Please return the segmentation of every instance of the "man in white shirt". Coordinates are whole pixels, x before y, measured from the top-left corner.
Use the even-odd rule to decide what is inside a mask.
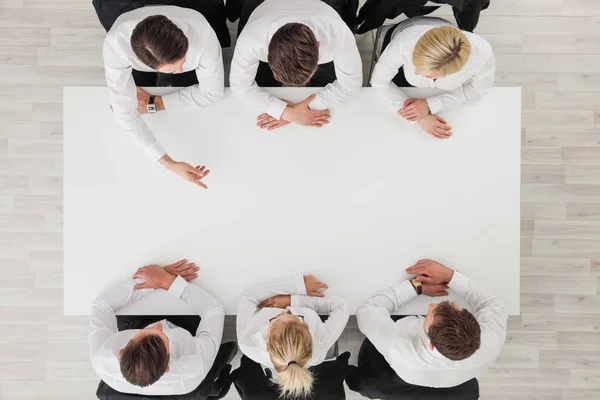
[[[123,14],[117,19],[105,38],[103,51],[105,73],[110,95],[111,107],[118,122],[139,147],[154,161],[160,161],[162,165],[187,180],[205,188],[205,184],[201,181],[209,171],[203,166],[193,166],[187,163],[173,160],[162,147],[142,118],[141,114],[165,110],[196,109],[215,103],[222,98],[224,91],[224,76],[221,49],[217,36],[205,18],[195,10],[171,6],[147,6]],[[144,90],[136,86],[135,76],[138,86],[146,84],[148,76],[170,79],[168,86],[190,86],[165,96],[152,96]],[[162,86],[160,81],[150,86]]]
[[[422,260],[405,271],[410,274],[422,274],[412,280],[408,280],[372,297],[357,310],[357,319],[359,328],[400,378],[409,385],[437,388],[451,388],[477,377],[499,357],[505,339],[508,315],[502,303],[486,290],[461,273],[432,260]],[[394,322],[389,315],[420,294],[432,296],[445,296],[448,288],[463,296],[473,312],[460,308],[453,303],[445,302],[430,305],[427,317],[417,316],[406,317]]]
[[[185,259],[164,267],[153,265],[142,267],[133,275],[134,279],[107,289],[96,298],[92,305],[89,342],[92,365],[99,377],[108,385],[119,392],[146,395],[174,395],[190,393],[200,385],[213,365],[222,339],[224,320],[224,309],[216,299],[198,286],[186,282],[196,278],[199,268]],[[170,294],[188,303],[201,318],[195,336],[165,320],[152,324],[144,329],[132,329],[118,332],[116,311],[148,295],[158,289],[167,290]]]
[[[362,64],[353,33],[333,8],[319,0],[290,1],[286,0],[266,0],[254,10],[238,39],[231,66],[230,82],[232,91],[242,100],[255,108],[259,114],[257,126],[270,131],[293,122],[307,126],[320,127],[327,123],[330,117],[329,110],[349,101],[358,91],[362,84]],[[298,103],[276,97],[263,90],[260,86],[280,86],[284,85],[325,87],[323,90]]]
[[[383,99],[395,113],[409,121],[418,123],[421,128],[435,137],[444,139],[452,136],[451,127],[438,113],[459,107],[465,104],[479,100],[493,87],[495,72],[495,59],[492,47],[484,38],[470,32],[462,31],[443,18],[417,17],[402,22],[388,31],[383,44],[384,49],[375,66],[371,80],[371,85],[380,92]],[[442,93],[423,99],[410,98],[402,89],[402,87],[438,88]]]

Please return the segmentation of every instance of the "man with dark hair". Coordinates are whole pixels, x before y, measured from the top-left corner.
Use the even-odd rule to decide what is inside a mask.
[[[221,47],[214,31],[203,15],[192,9],[169,6],[147,6],[122,14],[113,24],[104,41],[104,65],[111,106],[117,120],[127,133],[146,153],[153,161],[157,161],[173,172],[205,189],[207,186],[201,181],[209,171],[203,166],[193,166],[187,163],[173,160],[161,146],[152,132],[141,117],[142,114],[166,110],[197,109],[218,102],[224,94],[224,77]],[[140,86],[172,86],[186,88],[161,96],[152,96]]]
[[[421,260],[405,271],[409,274],[420,274],[415,278],[408,280],[372,297],[358,308],[356,315],[359,328],[398,376],[395,382],[402,381],[407,385],[435,388],[453,388],[479,376],[499,355],[506,337],[507,313],[502,303],[486,290],[461,273],[432,260]],[[416,316],[405,317],[395,322],[390,318],[391,314],[412,299],[422,294],[430,296],[446,296],[449,288],[465,299],[473,313],[447,301],[429,305],[429,311],[426,317]]]
[[[213,365],[221,343],[224,321],[224,309],[216,299],[198,286],[187,283],[197,277],[198,267],[193,263],[182,260],[166,266],[150,265],[138,269],[131,280],[107,289],[93,301],[89,337],[90,353],[93,367],[100,378],[117,392],[147,395],[176,395],[189,393],[200,385]],[[118,331],[116,313],[120,309],[148,295],[158,289],[162,289],[188,303],[201,319],[194,337],[185,329],[164,320],[151,324],[144,329],[131,329]]]
[[[322,127],[330,118],[329,110],[350,100],[362,86],[362,64],[353,33],[333,8],[320,0],[289,1],[285,0],[266,0],[254,10],[239,36],[232,61],[230,80],[232,91],[242,100],[255,108],[259,115],[257,125],[264,129],[272,130],[293,122],[307,126]],[[260,88],[285,85],[298,86],[325,87],[321,91],[298,103],[275,97]]]

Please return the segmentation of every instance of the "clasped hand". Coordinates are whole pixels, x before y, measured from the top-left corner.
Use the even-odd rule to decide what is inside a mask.
[[[435,261],[427,259],[423,259],[418,261],[416,264],[406,269],[407,274],[421,274],[416,279],[422,283],[423,290],[423,294],[434,297],[443,296],[447,295],[448,284],[452,279],[454,272],[454,270],[443,265]]]
[[[198,277],[197,273],[200,268],[194,263],[188,263],[188,260],[184,259],[162,267],[158,265],[149,265],[139,268],[133,276],[133,278],[139,278],[144,280],[145,282],[135,285],[134,289],[156,289],[158,288],[168,290],[177,276],[180,276],[188,282]]]
[[[257,125],[262,129],[273,130],[281,127],[287,125],[292,122],[300,125],[316,127],[321,127],[329,122],[330,114],[329,110],[310,110],[309,105],[314,99],[315,97],[314,93],[302,102],[296,103],[286,100],[287,105],[280,119],[276,119],[267,113],[260,114],[257,118]]]
[[[322,297],[326,296],[320,291],[323,289],[327,289],[328,285],[320,281],[311,275],[304,275],[304,280],[307,296]],[[267,308],[279,308],[284,309],[291,305],[291,297],[290,293],[285,295],[278,295],[265,300],[258,304],[258,309]]]

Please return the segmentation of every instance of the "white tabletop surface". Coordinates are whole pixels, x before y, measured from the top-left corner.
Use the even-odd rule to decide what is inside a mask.
[[[105,287],[130,276],[140,266],[187,258],[202,266],[197,283],[211,292],[223,303],[228,314],[234,314],[242,288],[280,275],[314,274],[330,285],[329,293],[347,297],[352,314],[367,297],[406,278],[404,269],[422,257],[437,259],[475,279],[502,299],[511,315],[519,314],[520,194],[520,88],[496,88],[478,103],[442,114],[453,127],[454,136],[447,141],[433,138],[384,107],[371,88],[363,88],[357,99],[332,112],[331,124],[321,129],[291,125],[268,133],[255,126],[256,114],[236,100],[227,89],[222,102],[199,111],[163,112],[144,117],[172,158],[209,166],[211,172],[206,179],[207,191],[185,181],[150,160],[122,131],[110,112],[106,87],[65,87],[64,94],[64,312],[68,315],[88,315],[92,299]],[[149,297],[122,312],[130,314],[190,314],[188,306],[163,292]],[[424,313],[431,298],[421,297],[399,310],[398,314]],[[311,89],[281,88],[272,92],[295,101],[307,96]],[[412,96],[422,97],[429,92],[413,89]]]

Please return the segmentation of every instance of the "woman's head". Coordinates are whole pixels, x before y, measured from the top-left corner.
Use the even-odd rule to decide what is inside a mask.
[[[309,395],[312,389],[313,378],[311,373],[305,367],[312,356],[313,342],[308,326],[304,322],[302,318],[284,311],[270,322],[267,345],[267,350],[277,373],[274,378],[281,391],[282,397],[305,397]]]
[[[428,30],[420,39],[415,46],[413,53],[413,62],[416,68],[416,73],[434,79],[455,73],[461,70],[466,63],[471,53],[471,44],[463,32],[455,27],[449,26],[442,26]]]

